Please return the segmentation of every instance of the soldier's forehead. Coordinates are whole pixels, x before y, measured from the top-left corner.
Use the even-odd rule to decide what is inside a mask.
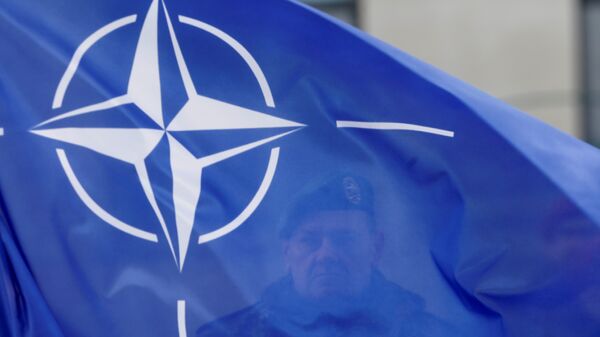
[[[333,211],[320,211],[310,215],[301,223],[298,229],[301,230],[317,230],[327,228],[351,228],[364,225],[368,227],[369,220],[369,216],[366,212],[359,210],[335,210]]]

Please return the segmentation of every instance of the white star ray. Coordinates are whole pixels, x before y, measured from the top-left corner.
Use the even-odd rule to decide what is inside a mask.
[[[31,132],[40,136],[84,147],[102,154],[131,164],[135,164],[145,159],[154,149],[164,134],[163,130],[147,129],[107,128],[58,128],[54,129],[32,130]]]
[[[191,98],[197,95],[197,93],[187,66],[184,59],[179,43],[175,34],[173,26],[167,9],[163,0],[162,4],[166,19],[172,43],[176,58],[180,73],[188,98]]]
[[[199,158],[198,162],[202,167],[206,167],[212,165],[230,158],[260,146],[276,140],[292,133],[299,130],[300,128],[293,130],[289,131],[270,137],[266,138],[250,143],[223,151],[203,157]]]
[[[197,159],[180,143],[172,136],[168,135],[171,152],[171,165],[173,177],[173,195],[179,246],[179,266],[182,270],[184,264],[195,218],[197,205],[200,198],[201,190],[201,179],[203,169],[209,166],[283,137],[298,130],[296,129],[240,146],[203,157]]]
[[[90,105],[67,112],[55,117],[49,119],[35,126],[34,128],[38,128],[45,125],[61,120],[89,113],[98,111],[105,110],[132,103],[130,96],[126,95],[122,95],[102,102]]]
[[[128,89],[127,94],[138,107],[160,126],[164,128],[162,104],[160,78],[158,47],[158,0],[154,0],[151,5],[144,22],[138,42],[129,79]]]
[[[143,160],[135,164],[136,172],[141,185],[147,199],[151,205],[152,209],[156,216],[164,233],[171,252],[176,264],[178,264],[178,260],[173,246],[172,240],[169,234],[166,222],[162,213],[159,207],[153,190],[151,184],[147,170],[147,168]]]
[[[178,236],[180,269],[182,269],[184,264],[192,230],[197,206],[200,197],[201,189],[201,185],[202,167],[191,153],[172,136],[168,134],[168,138],[171,151],[170,156],[171,167],[173,178],[173,197],[176,220],[176,224]]]
[[[269,128],[280,128],[301,127],[305,125],[280,118],[217,100],[203,96],[198,95],[190,98],[166,129],[169,131],[190,131],[213,130],[252,129]]]

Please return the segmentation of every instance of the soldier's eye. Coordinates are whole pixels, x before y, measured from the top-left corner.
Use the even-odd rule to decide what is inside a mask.
[[[320,238],[316,235],[308,234],[304,234],[306,235],[300,235],[298,239],[298,243],[304,247],[302,248],[312,249],[317,249],[320,243]]]

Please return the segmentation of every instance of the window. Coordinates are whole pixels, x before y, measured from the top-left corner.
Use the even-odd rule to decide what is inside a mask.
[[[582,17],[583,29],[583,59],[584,101],[584,125],[585,135],[588,141],[596,146],[600,146],[600,0],[583,0],[583,7]]]
[[[356,26],[358,24],[357,15],[357,8],[355,0],[303,0],[303,2],[324,12],[346,22]]]

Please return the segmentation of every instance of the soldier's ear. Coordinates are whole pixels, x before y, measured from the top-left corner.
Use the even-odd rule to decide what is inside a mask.
[[[290,244],[289,240],[285,239],[286,240],[283,240],[281,244],[282,254],[284,265],[286,271],[289,270],[289,254]]]
[[[379,230],[378,229],[374,231],[373,236],[373,265],[374,265],[378,264],[381,258],[385,242],[383,233]]]

